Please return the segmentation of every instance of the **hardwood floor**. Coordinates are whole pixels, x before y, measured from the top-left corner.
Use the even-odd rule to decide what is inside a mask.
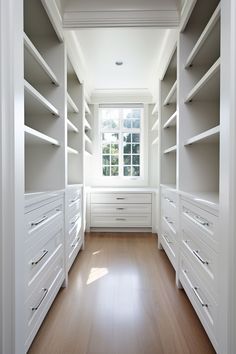
[[[28,354],[200,354],[209,354],[215,352],[184,291],[177,289],[175,285],[174,272],[164,252],[158,251],[156,239],[153,235],[149,234],[128,233],[124,234],[116,233],[92,233],[86,235],[86,250],[81,252],[70,272],[68,288],[62,289],[56,299],[30,349]]]

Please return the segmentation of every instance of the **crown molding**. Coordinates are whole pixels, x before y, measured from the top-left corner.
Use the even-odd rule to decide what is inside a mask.
[[[179,23],[180,16],[178,10],[162,10],[149,9],[145,10],[128,10],[106,11],[65,11],[63,15],[63,27],[67,29],[85,28],[110,27],[149,27],[172,28],[177,27]]]
[[[149,103],[153,102],[153,97],[149,89],[144,88],[142,89],[95,89],[92,94],[91,97],[91,103],[95,104],[106,103]]]

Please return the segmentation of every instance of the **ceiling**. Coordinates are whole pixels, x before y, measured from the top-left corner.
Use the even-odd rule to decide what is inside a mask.
[[[126,29],[122,28],[114,28],[112,29],[99,29],[77,30],[76,35],[87,67],[87,71],[92,81],[93,90],[116,90],[131,89],[135,90],[139,89],[152,90],[152,79],[156,71],[161,48],[167,31],[163,29],[153,29],[147,28],[143,29],[133,28]],[[117,61],[122,61],[124,65],[118,66],[114,63]]]

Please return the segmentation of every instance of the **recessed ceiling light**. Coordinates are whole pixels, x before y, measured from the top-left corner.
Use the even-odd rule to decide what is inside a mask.
[[[123,61],[117,61],[114,63],[118,66],[122,66],[123,65]]]

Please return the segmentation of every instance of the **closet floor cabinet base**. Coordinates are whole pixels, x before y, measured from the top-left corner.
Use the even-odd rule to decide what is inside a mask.
[[[90,227],[99,229],[104,228],[109,228],[109,230],[123,230],[131,231],[141,229],[152,229],[153,192],[149,189],[139,188],[134,189],[130,188],[123,189],[121,188],[106,188],[97,188],[91,190],[89,199],[90,203],[89,207],[90,211]]]
[[[64,249],[64,192],[53,192],[49,193],[34,193],[25,195],[25,275],[25,347],[25,351],[28,350],[40,326],[59,290],[65,278]]]

